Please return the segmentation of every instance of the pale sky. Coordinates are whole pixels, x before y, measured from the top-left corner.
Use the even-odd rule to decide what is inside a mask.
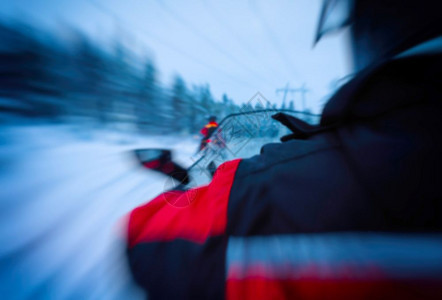
[[[259,91],[271,102],[281,103],[282,95],[275,92],[277,88],[285,87],[288,83],[295,88],[305,84],[311,91],[307,96],[307,107],[317,112],[320,106],[320,100],[330,92],[331,81],[344,76],[350,72],[349,58],[346,45],[345,32],[325,38],[314,48],[312,46],[321,4],[320,0],[259,0],[253,1],[229,0],[19,0],[0,0],[0,18],[17,18],[57,31],[68,25],[79,29],[98,42],[106,44],[117,38],[137,54],[152,57],[160,73],[160,80],[163,85],[170,85],[174,74],[180,74],[189,85],[209,83],[214,96],[219,99],[224,92],[239,103],[247,101]],[[295,100],[295,108],[301,109],[300,95],[290,96],[286,100]]]

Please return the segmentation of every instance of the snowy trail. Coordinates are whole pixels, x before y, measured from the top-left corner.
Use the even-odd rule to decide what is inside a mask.
[[[165,176],[140,168],[129,150],[146,147],[158,147],[176,149],[177,160],[185,164],[192,163],[189,159],[197,147],[198,141],[190,138],[182,139],[171,137],[129,137],[121,144],[121,136],[101,132],[99,140],[93,136],[86,140],[80,139],[61,126],[18,127],[5,128],[1,133],[0,162],[2,166],[0,172],[0,277],[1,281],[0,294],[9,299],[139,299],[144,297],[143,293],[134,286],[129,275],[124,255],[123,231],[126,214],[133,208],[151,199],[165,189],[167,180]]]

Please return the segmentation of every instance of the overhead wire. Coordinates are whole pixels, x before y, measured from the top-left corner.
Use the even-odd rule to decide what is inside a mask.
[[[191,23],[177,13],[162,1],[161,0],[157,0],[157,2],[161,8],[171,16],[172,16],[174,20],[178,22],[185,27],[190,31],[196,36],[202,40],[213,49],[228,59],[235,64],[239,66],[246,71],[256,77],[258,77],[264,80],[269,80],[260,74],[254,70],[253,70],[246,65],[239,59],[230,53],[224,50],[222,45],[213,40],[206,35]]]
[[[288,54],[284,51],[282,46],[277,36],[273,31],[266,20],[259,8],[256,2],[251,3],[252,10],[256,16],[269,39],[271,43],[280,57],[281,61],[287,69],[288,75],[293,76],[299,78],[299,74],[296,72],[296,68]]]
[[[210,3],[210,1],[203,1],[205,5],[204,6],[206,10],[220,26],[220,28],[223,28],[225,32],[234,37],[236,41],[243,49],[246,53],[249,53],[256,57],[257,55],[256,51],[246,43],[244,43],[243,39],[238,35],[237,31],[236,31],[232,28],[228,22],[225,22],[223,18],[221,18],[214,8]],[[279,71],[277,70],[271,66],[266,66],[267,69],[269,69],[275,74]],[[269,77],[270,81],[274,79]]]
[[[223,74],[227,78],[228,78],[238,84],[243,84],[255,88],[253,84],[235,76],[216,66],[208,63],[172,44],[154,33],[138,27],[134,28],[144,34],[148,36],[160,44],[182,56],[187,58],[195,63],[213,71],[214,70],[219,73]],[[117,21],[121,24],[125,24],[130,28],[135,27],[120,17],[113,11],[100,3],[94,0],[88,0],[93,6],[101,12],[109,16]]]

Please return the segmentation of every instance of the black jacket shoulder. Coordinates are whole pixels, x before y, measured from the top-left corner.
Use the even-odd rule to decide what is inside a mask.
[[[330,99],[323,112],[321,126],[329,128],[302,140],[293,139],[284,143],[265,145],[259,155],[242,161],[237,171],[230,196],[228,212],[228,232],[233,235],[253,235],[306,232],[352,231],[356,230],[375,231],[440,231],[442,227],[442,193],[439,187],[442,177],[441,139],[442,123],[440,116],[442,112],[442,55],[430,55],[388,61],[363,72],[345,85]]]

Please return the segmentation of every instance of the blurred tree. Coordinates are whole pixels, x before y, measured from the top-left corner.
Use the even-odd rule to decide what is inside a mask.
[[[49,118],[54,121],[58,116],[63,115],[65,121],[77,121],[77,125],[93,123],[100,126],[112,125],[119,128],[132,129],[136,128],[142,132],[157,133],[195,133],[205,124],[209,115],[216,115],[220,121],[226,115],[239,111],[238,105],[224,93],[220,102],[214,98],[208,84],[187,88],[185,80],[177,74],[169,90],[159,84],[157,70],[150,58],[141,65],[139,59],[126,47],[116,40],[111,51],[92,41],[76,30],[71,31],[61,39],[53,35],[20,24],[6,25],[0,23],[0,38],[4,41],[0,45],[0,107],[3,113],[10,113]],[[251,105],[246,106],[247,111],[252,109]]]
[[[264,108],[264,107],[260,101],[259,101],[255,103],[255,105],[254,109],[257,110],[263,110]]]
[[[184,80],[178,75],[176,75],[173,82],[172,91],[171,106],[172,104],[171,125],[174,129],[175,132],[181,132],[185,131],[188,127],[188,119],[187,117],[190,109],[188,101],[187,93],[187,89]]]
[[[106,118],[107,105],[103,96],[103,90],[105,87],[105,75],[107,72],[104,53],[86,38],[81,36],[76,47],[75,59],[75,63],[78,72],[75,90],[77,101],[78,114],[88,118],[92,120],[96,120],[103,124],[107,121]]]
[[[37,35],[36,31],[29,30],[28,26],[21,24],[15,24],[15,27],[0,24],[0,38],[2,41],[0,48],[0,97],[4,98],[0,104],[1,109],[10,113],[38,117],[46,117],[53,118],[57,116],[59,112],[57,100],[57,88],[53,84],[50,70],[47,65],[48,60],[51,56],[51,51],[42,39]]]
[[[136,111],[137,116],[138,128],[144,132],[154,131],[155,127],[161,123],[161,114],[162,107],[158,100],[157,94],[160,92],[157,86],[157,72],[155,67],[152,61],[148,60],[145,64],[144,71],[142,76],[140,76],[139,85],[139,102]]]
[[[207,116],[214,113],[214,106],[213,108],[214,100],[210,90],[210,86],[207,84],[203,86],[202,86],[200,90],[200,102],[204,112]]]
[[[222,103],[223,111],[222,109],[223,114],[222,117],[225,117],[230,114],[238,112],[239,110],[238,106],[234,104],[233,100],[229,98],[227,94],[223,94],[222,99]]]
[[[293,110],[294,110],[294,102],[292,99],[289,103],[288,109]]]
[[[186,125],[189,133],[193,133],[198,132],[199,128],[197,127],[199,126],[198,121],[198,114],[199,116],[198,109],[198,105],[196,96],[191,92],[189,92],[187,96],[187,103],[188,107],[187,116],[187,120]]]

